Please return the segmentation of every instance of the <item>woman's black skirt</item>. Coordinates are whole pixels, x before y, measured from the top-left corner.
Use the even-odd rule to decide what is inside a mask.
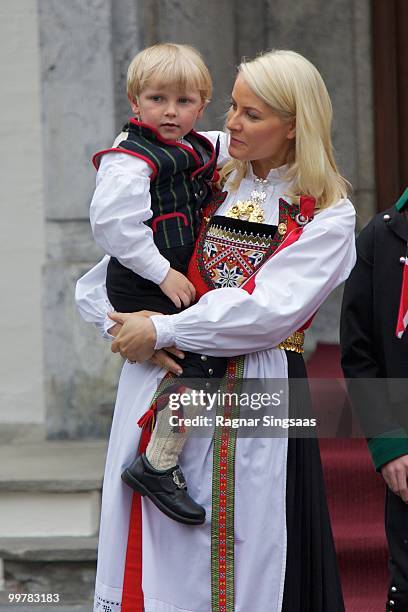
[[[327,504],[318,442],[316,438],[291,437],[288,442],[286,503],[287,521],[287,561],[282,612],[345,612]],[[312,406],[305,365],[301,355],[287,350],[289,386],[289,409],[291,417],[310,418]]]

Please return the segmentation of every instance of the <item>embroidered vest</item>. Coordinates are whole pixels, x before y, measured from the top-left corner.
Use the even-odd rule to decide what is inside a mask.
[[[123,130],[127,135],[116,147],[98,152],[93,158],[94,166],[98,168],[102,154],[113,151],[127,153],[135,156],[148,163],[152,170],[150,191],[153,216],[145,223],[152,228],[155,242],[159,249],[165,249],[193,244],[198,234],[201,219],[200,210],[212,199],[211,182],[216,166],[219,144],[215,149],[208,139],[192,130],[184,139],[191,144],[192,149],[181,143],[163,139],[155,129],[134,119],[130,119]]]
[[[212,289],[224,287],[240,287],[252,294],[256,284],[256,275],[264,263],[278,252],[298,240],[306,223],[313,219],[315,199],[302,196],[299,204],[292,204],[281,198],[279,202],[279,221],[277,226],[252,222],[216,215],[217,210],[225,199],[227,192],[215,194],[214,200],[203,212],[203,219],[200,232],[188,270],[188,278],[195,286],[197,299]],[[278,347],[302,352],[303,339],[294,335]],[[310,326],[313,317],[296,332],[300,334]]]

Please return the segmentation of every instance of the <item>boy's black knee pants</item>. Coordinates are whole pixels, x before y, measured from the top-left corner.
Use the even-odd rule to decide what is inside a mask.
[[[181,312],[184,308],[177,308],[169,298],[161,291],[160,287],[151,281],[143,278],[122,265],[117,259],[111,258],[108,265],[106,283],[108,298],[117,312],[134,312],[142,310],[149,310],[159,312],[163,314],[175,314]],[[172,355],[173,359],[180,364],[183,370],[181,378],[214,379],[219,379],[223,377],[226,371],[228,359],[223,357],[213,357],[197,353],[185,352],[185,359],[179,359]],[[164,254],[170,262],[172,268],[186,274],[189,260],[192,253],[193,245],[169,250]],[[208,380],[205,385],[192,385],[196,387],[205,387],[214,391],[214,385]]]

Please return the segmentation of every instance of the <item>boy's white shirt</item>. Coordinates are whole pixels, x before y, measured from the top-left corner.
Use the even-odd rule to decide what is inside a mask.
[[[167,275],[170,265],[167,259],[161,255],[153,239],[153,232],[145,222],[152,217],[150,190],[151,167],[144,161],[134,156],[118,152],[112,152],[103,156],[96,177],[96,187],[90,207],[90,220],[95,241],[102,250],[110,256],[117,258],[120,263],[137,274],[157,284],[161,284]],[[228,159],[228,135],[221,131],[200,132],[214,144],[220,137],[220,152],[217,166],[221,167]],[[114,147],[124,138],[119,134],[114,143]]]

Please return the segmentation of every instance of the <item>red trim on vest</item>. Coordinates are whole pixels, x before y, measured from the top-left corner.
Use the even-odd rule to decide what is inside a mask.
[[[213,174],[212,181],[213,183],[217,183],[220,179],[220,175],[218,171],[215,169]]]
[[[211,155],[210,159],[203,165],[193,172],[191,175],[193,177],[200,172],[201,172],[215,161],[215,149],[211,141],[201,134],[197,133],[196,131],[192,130],[191,132],[196,138],[204,140],[210,147],[212,152]]]
[[[154,219],[151,225],[153,232],[157,232],[156,227],[158,222],[161,221],[175,217],[181,217],[184,221],[184,225],[186,226],[190,225],[188,223],[187,217],[184,213],[178,212],[171,212],[173,213],[169,213],[162,215],[159,216]]]
[[[105,154],[111,152],[115,152],[128,154],[143,160],[150,166],[152,170],[152,174],[150,178],[151,181],[155,179],[158,172],[157,168],[152,161],[148,158],[142,155],[126,149],[118,147],[102,150],[94,154],[92,161],[97,171],[99,169],[100,161],[100,157]]]
[[[134,118],[130,118],[129,123],[150,129],[155,135],[159,141],[165,144],[178,147],[190,152],[193,156],[198,166],[201,162],[200,157],[192,146],[190,147],[179,142],[178,141],[168,140],[162,137],[156,128],[146,123],[138,121]]]
[[[300,196],[300,210],[302,215],[309,217],[307,218],[312,219],[314,215],[314,212],[316,201],[312,196]]]

